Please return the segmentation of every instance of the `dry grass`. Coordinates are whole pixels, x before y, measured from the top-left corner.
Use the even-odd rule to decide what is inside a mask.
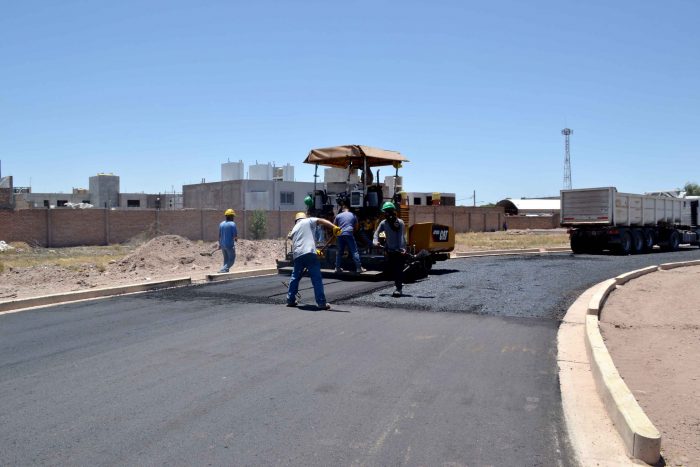
[[[475,250],[499,250],[560,247],[569,247],[569,236],[563,231],[557,228],[556,230],[520,231],[495,232],[461,233],[456,234],[455,252],[463,252]]]
[[[10,243],[14,249],[0,252],[0,273],[17,268],[26,268],[49,265],[54,265],[70,269],[77,270],[87,265],[93,265],[99,270],[104,271],[108,263],[113,260],[119,260],[135,249],[136,245],[121,245],[55,248],[32,247],[22,242]]]

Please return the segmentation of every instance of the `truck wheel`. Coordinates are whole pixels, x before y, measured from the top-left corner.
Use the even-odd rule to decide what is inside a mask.
[[[631,237],[632,241],[631,250],[632,254],[638,254],[644,252],[644,240],[642,231],[639,229],[634,229],[631,233]]]
[[[629,255],[632,249],[632,237],[629,231],[623,231],[620,236],[620,243],[617,248],[617,252],[622,255]]]
[[[655,242],[654,241],[654,236],[651,230],[649,229],[644,229],[642,232],[643,239],[644,245],[643,247],[645,252],[649,252],[652,251]]]
[[[574,254],[581,254],[586,252],[586,242],[584,237],[576,235],[572,235],[570,239],[570,245],[571,249]]]
[[[680,236],[677,230],[672,230],[669,236],[668,243],[668,250],[671,251],[676,251],[679,249],[680,241]]]

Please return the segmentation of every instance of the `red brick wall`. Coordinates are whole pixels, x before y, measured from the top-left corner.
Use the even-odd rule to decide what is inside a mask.
[[[48,241],[48,231],[47,226],[48,214],[46,210],[26,210],[20,211],[4,210],[0,210],[0,239],[7,242],[16,241],[24,241],[31,245],[46,245]]]
[[[62,246],[95,245],[105,244],[105,229],[104,210],[99,210],[89,209],[85,210],[59,209],[51,209],[44,211],[48,214],[49,230],[49,242],[51,246]]]
[[[175,210],[116,210],[94,209],[83,210],[61,209],[24,209],[20,210],[0,210],[0,239],[7,242],[20,241],[43,246],[59,247],[85,245],[98,245],[122,243],[138,236],[148,237],[159,234],[177,234],[193,240],[218,241],[218,225],[224,218],[220,210],[201,210],[197,209]],[[285,237],[294,225],[294,213],[274,211],[267,213],[267,238]],[[236,219],[240,238],[251,238],[249,225],[253,215],[252,211],[238,211]]]
[[[134,237],[144,233],[152,234],[156,233],[156,210],[134,210],[130,211],[122,210],[109,210],[99,209],[106,213],[107,218],[105,227],[107,231],[105,244],[123,243]]]
[[[177,210],[116,210],[94,209],[81,210],[63,209],[24,209],[20,210],[0,210],[0,239],[7,242],[18,241],[53,247],[123,243],[138,235],[175,234],[194,240],[216,241],[218,237],[218,225],[223,219],[222,211],[193,209]],[[409,211],[410,224],[421,222],[435,222],[455,227],[455,232],[502,230],[503,219],[507,220],[509,229],[545,229],[559,227],[559,217],[504,216],[502,208],[485,208],[438,206],[410,206]],[[294,225],[294,213],[282,211],[267,212],[267,238],[284,238]],[[240,238],[250,238],[250,227],[253,211],[239,211],[236,219]]]
[[[500,207],[486,208],[458,206],[420,206],[410,205],[409,210],[410,224],[425,222],[434,222],[454,227],[456,233],[501,230],[504,217],[504,209]]]
[[[552,216],[508,216],[505,218],[509,229],[548,229],[559,228],[560,217],[558,213]]]

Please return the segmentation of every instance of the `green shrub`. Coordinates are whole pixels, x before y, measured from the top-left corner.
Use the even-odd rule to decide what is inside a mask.
[[[252,217],[250,227],[250,232],[254,240],[258,240],[264,238],[266,233],[267,225],[267,217],[265,211],[257,210],[252,213]]]

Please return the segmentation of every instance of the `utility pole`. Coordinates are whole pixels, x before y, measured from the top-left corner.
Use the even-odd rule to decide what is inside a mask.
[[[573,134],[573,130],[566,128],[560,131],[565,138],[565,152],[564,171],[563,188],[567,190],[572,189],[571,171],[570,154],[570,135]]]
[[[473,207],[476,207],[476,193],[474,189],[473,194]]]

